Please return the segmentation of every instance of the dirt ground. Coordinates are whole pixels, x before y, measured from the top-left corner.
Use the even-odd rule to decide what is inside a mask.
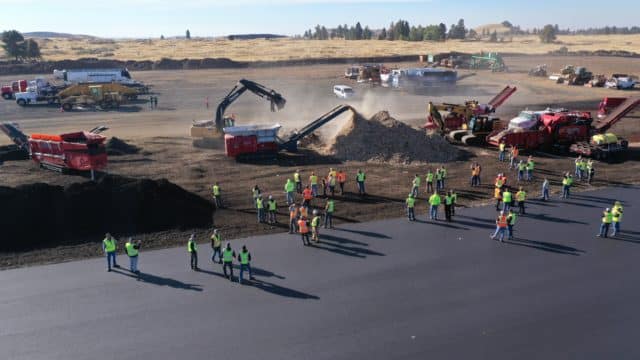
[[[134,77],[151,84],[159,99],[158,109],[151,110],[144,99],[124,107],[119,111],[76,111],[61,113],[58,109],[46,106],[19,107],[11,101],[0,101],[0,119],[17,122],[27,132],[59,132],[90,128],[101,124],[111,127],[106,136],[116,136],[143,149],[139,154],[110,157],[108,172],[134,177],[165,178],[205,198],[210,198],[210,186],[216,181],[220,182],[226,207],[214,213],[214,221],[226,240],[250,235],[285,231],[285,224],[273,227],[257,223],[250,190],[257,183],[266,195],[272,194],[280,204],[279,219],[284,224],[287,219],[283,187],[287,177],[291,177],[296,168],[300,168],[305,180],[312,171],[324,175],[332,167],[346,169],[348,176],[347,193],[336,198],[336,222],[355,222],[403,216],[403,204],[414,174],[424,175],[427,169],[441,164],[415,164],[403,165],[379,163],[344,162],[308,151],[297,154],[282,154],[277,160],[258,163],[238,163],[224,156],[221,143],[216,149],[193,148],[187,132],[192,120],[212,118],[217,103],[241,77],[247,78],[278,90],[287,100],[287,106],[281,112],[269,113],[267,102],[247,93],[226,111],[237,114],[238,123],[279,123],[283,125],[282,134],[302,126],[342,102],[331,95],[331,85],[351,82],[342,78],[343,66],[323,65],[319,66],[226,70],[146,72],[134,73]],[[595,111],[598,103],[604,96],[630,96],[638,93],[557,85],[548,80],[527,77],[525,71],[538,63],[547,63],[553,71],[565,64],[584,65],[596,73],[626,72],[640,74],[640,59],[602,58],[514,57],[505,59],[512,71],[504,74],[460,71],[464,77],[455,90],[417,95],[398,91],[354,85],[360,97],[349,103],[363,114],[370,115],[380,110],[387,110],[397,119],[413,126],[423,125],[427,101],[457,103],[469,99],[487,101],[507,84],[518,86],[518,92],[495,114],[507,120],[524,108],[539,109],[554,106]],[[492,149],[465,148],[462,160],[445,164],[448,170],[447,188],[457,189],[461,206],[472,206],[490,201],[492,196],[492,180],[496,173],[506,171],[506,164],[497,162],[497,153]],[[39,249],[20,254],[0,253],[0,269],[36,263],[63,261],[76,258],[100,255],[99,239],[87,239],[86,243],[63,244],[54,249]],[[79,176],[65,175],[38,169],[31,161],[12,161],[0,166],[0,185],[9,186],[35,182],[44,182],[62,185],[87,180]],[[635,146],[624,162],[596,164],[596,180],[591,186],[577,184],[578,190],[615,184],[639,183],[640,151]],[[539,194],[540,181],[545,176],[549,178],[554,191],[559,190],[560,173],[573,169],[573,159],[534,153],[537,164],[535,182],[523,184],[532,196]],[[177,231],[138,235],[147,249],[171,246],[185,243],[189,233]],[[640,123],[633,113],[611,130],[626,135],[640,134]],[[483,166],[482,187],[472,188],[468,185],[471,162],[478,162]],[[366,171],[368,197],[357,197],[354,176],[359,167]],[[347,117],[341,117],[324,127],[320,136],[332,137]],[[420,217],[426,215],[426,202],[422,193],[418,205]],[[206,241],[208,229],[195,229],[200,241]],[[316,199],[313,206],[324,206],[324,199]],[[0,144],[7,144],[9,140],[2,136]],[[209,97],[209,110],[205,105]],[[407,67],[414,64],[398,64]]]

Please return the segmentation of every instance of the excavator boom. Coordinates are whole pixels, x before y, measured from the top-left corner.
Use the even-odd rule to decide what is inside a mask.
[[[245,92],[248,90],[260,97],[264,98],[270,101],[271,105],[271,111],[281,110],[285,105],[286,101],[282,96],[274,90],[252,81],[245,79],[241,79],[219,104],[217,108],[215,122],[216,128],[221,131],[224,126],[224,115],[227,108],[230,105]]]

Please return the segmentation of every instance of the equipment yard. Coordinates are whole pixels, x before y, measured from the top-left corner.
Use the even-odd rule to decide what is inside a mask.
[[[457,70],[459,78],[456,87],[419,94],[361,84],[343,79],[345,64],[271,67],[240,69],[153,71],[134,72],[135,78],[151,85],[150,93],[159,100],[155,108],[144,99],[138,99],[106,111],[80,109],[62,112],[57,105],[37,104],[21,107],[13,101],[0,100],[0,119],[4,122],[16,122],[26,134],[61,134],[104,126],[110,129],[102,134],[108,138],[116,137],[126,142],[110,141],[117,146],[109,154],[108,173],[135,179],[167,180],[211,202],[212,183],[219,182],[226,207],[214,211],[213,224],[229,239],[252,235],[285,232],[288,218],[283,185],[299,168],[305,183],[311,172],[326,174],[330,168],[344,169],[347,174],[346,194],[336,196],[336,223],[341,224],[400,217],[404,214],[404,204],[413,176],[444,165],[447,169],[447,189],[456,189],[461,206],[473,206],[493,202],[493,177],[500,172],[508,172],[507,164],[498,162],[496,148],[454,146],[439,138],[429,140],[425,135],[423,144],[416,140],[415,133],[424,134],[427,103],[463,103],[470,99],[486,102],[507,85],[518,87],[517,91],[493,113],[505,124],[525,109],[565,108],[577,111],[590,111],[595,119],[599,103],[606,97],[634,97],[639,93],[635,90],[621,91],[615,89],[561,86],[544,78],[527,76],[528,70],[543,62],[553,72],[568,64],[579,64],[596,73],[640,74],[640,62],[635,59],[604,57],[503,56],[509,72],[493,72],[485,70]],[[286,108],[270,113],[268,101],[247,95],[230,105],[225,113],[234,115],[237,126],[252,124],[265,125],[281,124],[280,137],[294,133],[338,105],[347,104],[358,112],[354,120],[351,112],[344,112],[302,141],[309,147],[297,153],[280,152],[276,158],[237,162],[225,155],[223,138],[214,141],[212,148],[193,147],[189,131],[193,121],[214,119],[217,104],[239,80],[250,79],[276,90],[286,99]],[[619,162],[595,162],[596,176],[591,185],[577,183],[578,190],[638,183],[640,167],[640,129],[640,107],[612,126],[611,131],[629,140],[630,149]],[[102,255],[100,242],[103,238],[99,235],[72,238],[44,247],[38,246],[18,252],[0,252],[0,268]],[[0,167],[0,186],[13,187],[37,183],[65,186],[90,181],[87,176],[62,174],[41,169],[31,161],[6,161]],[[532,197],[538,196],[541,176],[549,177],[553,196],[557,195],[563,174],[574,169],[573,157],[533,152],[536,163],[536,181],[522,184]],[[281,225],[257,224],[250,190],[257,184],[265,195],[273,195],[278,202]],[[143,240],[145,249],[182,245],[193,229],[179,228],[131,234]],[[346,83],[355,88],[358,97],[340,100],[332,93],[333,85]],[[358,168],[367,171],[367,197],[357,196],[355,175]],[[482,187],[469,187],[470,167],[475,161],[482,166]],[[34,76],[0,76],[0,84]],[[423,216],[426,202],[422,187],[417,211]],[[207,235],[210,225],[194,229],[201,240]],[[386,111],[397,123],[385,117],[381,121],[379,111]],[[0,145],[12,144],[7,137],[0,135]],[[417,63],[399,63],[399,67],[415,67]],[[365,121],[375,115],[380,124]],[[129,144],[138,147],[137,151],[129,151]]]

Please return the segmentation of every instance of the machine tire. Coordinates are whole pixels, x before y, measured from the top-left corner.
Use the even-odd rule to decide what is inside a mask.
[[[470,133],[468,130],[455,130],[448,133],[449,137],[455,141],[460,142],[461,142],[463,137],[471,134]]]
[[[73,107],[71,103],[64,103],[62,104],[62,108],[64,111],[68,111],[72,110],[72,106]]]
[[[16,101],[19,106],[26,106],[27,104],[26,100],[22,99],[19,99]]]
[[[480,138],[472,134],[467,134],[469,135],[466,135],[461,138],[461,142],[465,145],[470,146],[475,146],[480,145],[481,140],[480,139]]]
[[[6,93],[2,95],[5,100],[10,100],[12,97],[13,96],[9,93]]]

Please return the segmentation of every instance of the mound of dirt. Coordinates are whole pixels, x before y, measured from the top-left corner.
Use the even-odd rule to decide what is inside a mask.
[[[39,183],[20,186],[13,188],[0,186],[0,226],[3,232],[0,242],[0,252],[15,251],[54,246],[82,241],[86,239],[100,240],[106,231],[118,236],[127,234],[146,233],[176,228],[185,229],[212,225],[214,208],[210,202],[166,180],[132,179],[119,176],[108,175],[96,182],[75,183],[65,187]]]
[[[381,111],[374,115],[371,119],[367,119],[358,114],[353,115],[351,119],[345,124],[332,143],[327,145],[327,153],[343,160],[374,161],[400,163],[423,162],[446,162],[458,159],[462,153],[456,147],[450,144],[440,136],[426,136],[425,133],[393,118],[387,111]]]
[[[29,153],[26,151],[20,148],[16,145],[7,145],[5,146],[0,146],[0,163],[7,161],[21,160],[25,160],[29,159]]]
[[[116,137],[111,137],[106,144],[107,154],[115,156],[121,155],[134,154],[138,153],[141,149],[134,145],[129,144],[123,140]]]

